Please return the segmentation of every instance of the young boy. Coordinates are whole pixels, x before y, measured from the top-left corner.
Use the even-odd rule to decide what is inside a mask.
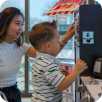
[[[32,78],[33,88],[34,90],[32,96],[32,102],[61,102],[62,100],[62,91],[69,87],[78,75],[85,69],[86,65],[86,63],[84,61],[80,60],[77,61],[75,66],[75,70],[69,75],[65,75],[61,72],[59,67],[60,67],[56,58],[56,56],[60,50],[61,46],[59,45],[61,45],[59,41],[59,34],[54,23],[47,22],[43,22],[43,23],[38,24],[33,27],[29,37],[30,39],[31,44],[36,48],[38,52],[37,53],[37,57],[35,59],[34,63],[32,67]]]

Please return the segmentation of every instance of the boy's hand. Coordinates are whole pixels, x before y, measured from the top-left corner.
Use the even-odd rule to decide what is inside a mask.
[[[60,70],[65,76],[68,75],[68,69],[69,69],[68,65],[64,64],[61,64],[60,66]]]
[[[60,67],[60,71],[66,76],[72,72],[73,72],[73,71],[72,67],[70,67],[66,64],[61,64]]]
[[[75,71],[79,74],[84,71],[87,67],[87,64],[82,60],[80,59],[76,61],[75,67]]]

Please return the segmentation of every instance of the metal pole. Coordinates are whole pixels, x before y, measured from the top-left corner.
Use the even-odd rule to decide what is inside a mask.
[[[25,40],[28,44],[29,41],[28,40],[28,36],[29,22],[29,0],[25,0]],[[29,72],[28,68],[29,68],[28,56],[26,54],[25,57],[25,96],[28,96],[29,86]]]

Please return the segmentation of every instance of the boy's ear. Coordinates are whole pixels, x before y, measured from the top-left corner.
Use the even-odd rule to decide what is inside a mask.
[[[40,45],[40,48],[45,50],[47,51],[51,50],[50,49],[51,44],[48,42],[45,43]]]
[[[49,42],[45,43],[46,50],[47,49],[51,48],[50,47],[50,42]]]

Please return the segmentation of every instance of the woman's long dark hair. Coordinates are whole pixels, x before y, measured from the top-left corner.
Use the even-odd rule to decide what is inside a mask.
[[[24,17],[20,10],[17,8],[13,7],[9,7],[5,9],[0,13],[0,43],[4,41],[7,33],[8,28],[11,22],[15,16],[20,15],[23,17],[24,20]],[[16,40],[16,43],[19,47],[21,44],[21,37],[20,37]],[[22,31],[22,33],[23,33],[23,32]]]

